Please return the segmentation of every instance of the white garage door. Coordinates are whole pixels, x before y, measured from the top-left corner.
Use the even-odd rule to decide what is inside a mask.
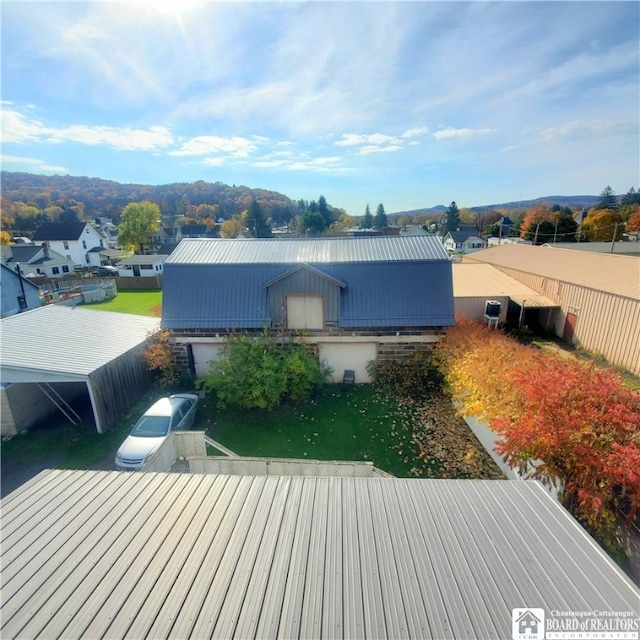
[[[331,382],[342,382],[345,370],[355,370],[355,382],[360,383],[371,382],[371,379],[366,370],[367,364],[371,361],[377,360],[377,343],[319,343],[319,358],[321,362],[325,361],[333,370],[332,378]]]
[[[192,344],[192,350],[194,361],[196,378],[202,378],[208,373],[210,366],[209,361],[218,359],[220,350],[222,346],[221,344]]]
[[[287,326],[291,329],[322,329],[324,325],[323,298],[319,296],[290,295],[286,297],[287,309]]]

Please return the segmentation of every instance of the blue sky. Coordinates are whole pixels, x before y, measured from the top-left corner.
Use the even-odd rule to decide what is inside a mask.
[[[553,195],[597,194],[608,184],[619,194],[639,185],[640,5],[636,2],[281,2],[231,3],[157,0],[146,2],[2,2],[2,168],[6,170],[81,175],[150,185],[201,180],[277,190],[295,199],[317,199],[322,193],[329,203],[357,215],[383,201],[387,213],[456,202],[462,207]]]

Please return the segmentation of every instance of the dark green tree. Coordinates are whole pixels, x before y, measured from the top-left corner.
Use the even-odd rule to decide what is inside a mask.
[[[460,217],[459,210],[457,206],[455,201],[452,201],[445,213],[446,217],[446,221],[445,230],[451,232],[455,231],[459,228],[460,224]]]
[[[640,204],[640,190],[636,191],[632,186],[629,191],[623,196],[622,201],[622,205],[627,205]]]
[[[331,213],[328,208],[327,202],[324,196],[320,195],[318,202],[318,211],[324,220],[325,222],[325,226],[328,227],[332,222],[332,217]]]
[[[600,200],[594,208],[597,210],[604,209],[615,209],[618,207],[615,193],[611,187],[607,186],[600,194]]]
[[[318,211],[307,211],[302,218],[303,230],[305,234],[316,235],[320,235],[327,227],[325,220]]]
[[[246,225],[252,235],[257,238],[271,237],[271,231],[270,227],[266,222],[262,213],[260,205],[256,199],[254,198],[251,203],[245,220]]]
[[[370,229],[373,225],[373,217],[370,210],[369,204],[367,204],[366,207],[362,222],[362,228],[366,229]]]
[[[388,222],[384,207],[382,203],[380,203],[377,208],[375,217],[373,223],[374,228],[379,229],[383,229],[388,227]]]

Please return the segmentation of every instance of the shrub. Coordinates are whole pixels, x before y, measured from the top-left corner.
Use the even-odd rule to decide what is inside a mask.
[[[227,337],[218,360],[212,361],[210,370],[200,384],[203,389],[216,392],[219,407],[237,406],[247,409],[259,409],[270,410],[287,400],[298,402],[305,399],[318,387],[324,383],[330,371],[319,366],[315,350],[308,346],[294,343],[290,341],[278,341],[267,332],[259,336],[240,334]]]
[[[148,340],[148,345],[144,353],[144,355],[148,368],[159,373],[157,381],[160,386],[169,386],[176,385],[181,382],[184,376],[182,371],[175,361],[169,341],[169,332],[166,330],[160,330],[150,334]]]

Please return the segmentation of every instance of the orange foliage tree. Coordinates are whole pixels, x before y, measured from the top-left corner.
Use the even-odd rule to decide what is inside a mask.
[[[564,483],[563,496],[565,505],[594,529],[604,531],[614,520],[615,508],[622,500],[629,514],[640,508],[640,396],[625,385],[616,373],[573,359],[563,359],[520,344],[500,332],[478,324],[463,322],[449,330],[437,349],[438,361],[460,410],[464,415],[475,415],[484,420],[501,436],[497,450],[511,466],[528,471],[531,476],[546,481]]]
[[[640,206],[637,211],[630,216],[627,222],[626,227],[627,231],[635,232],[640,231]]]

